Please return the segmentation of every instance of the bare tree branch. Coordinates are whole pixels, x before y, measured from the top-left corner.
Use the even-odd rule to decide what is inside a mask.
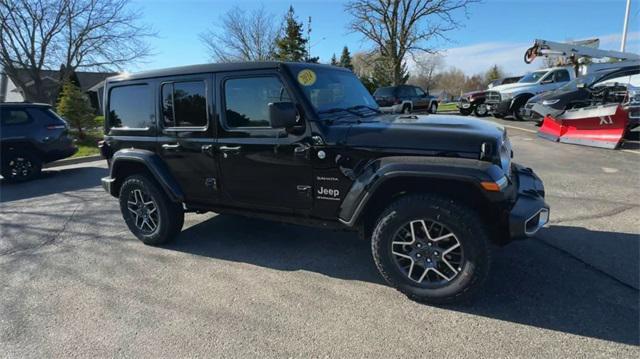
[[[456,15],[461,11],[465,12],[472,3],[477,3],[481,0],[350,0],[345,7],[352,17],[349,27],[352,31],[361,33],[365,38],[373,42],[382,56],[389,58],[389,63],[392,67],[389,71],[393,72],[394,84],[399,84],[402,79],[402,69],[406,55],[419,51],[434,53],[435,48],[428,46],[429,42],[437,38],[444,39],[447,32],[457,28],[461,25],[456,19]]]
[[[200,39],[206,47],[214,61],[224,62],[241,61],[262,61],[272,59],[275,51],[275,41],[280,29],[274,25],[273,15],[267,13],[264,6],[248,13],[236,6],[220,17],[221,24],[219,28],[210,30],[200,34]]]
[[[0,64],[15,84],[24,90],[28,98],[37,101],[47,100],[41,86],[41,71],[47,69],[56,69],[65,64],[66,72],[63,76],[77,69],[102,69],[107,70],[120,69],[126,64],[142,60],[150,54],[150,49],[146,42],[147,38],[155,34],[146,26],[137,24],[141,13],[129,9],[129,0],[0,0]],[[19,73],[26,70],[30,78],[25,81]],[[34,86],[26,87],[24,83],[34,81]]]

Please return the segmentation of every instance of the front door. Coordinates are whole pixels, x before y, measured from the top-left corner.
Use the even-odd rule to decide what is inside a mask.
[[[235,74],[216,74],[220,105],[220,116],[218,146],[218,153],[222,179],[222,193],[234,206],[269,209],[286,212],[310,209],[312,204],[312,169],[309,157],[309,146],[304,134],[292,134],[280,129],[274,129],[270,127],[268,104],[274,102],[285,102],[293,101],[289,91],[279,73],[275,70],[271,71],[250,72],[241,75]]]
[[[163,78],[157,83],[159,103],[159,123],[162,133],[158,138],[158,150],[172,175],[179,183],[185,195],[187,204],[216,204],[219,198],[218,191],[218,168],[215,152],[215,125],[213,125],[213,76],[208,74],[176,78]]]

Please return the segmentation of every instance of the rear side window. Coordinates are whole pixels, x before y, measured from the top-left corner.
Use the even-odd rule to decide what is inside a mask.
[[[207,123],[206,96],[206,89],[205,82],[201,81],[194,81],[190,82],[184,82],[166,83],[162,85],[163,117],[164,127],[206,127]]]
[[[25,110],[21,109],[1,109],[1,116],[2,120],[1,123],[3,126],[18,125],[26,124],[31,122],[31,118]]]
[[[383,97],[390,97],[394,96],[395,90],[397,88],[393,87],[384,87],[378,89],[374,92],[374,96]]]
[[[411,97],[415,96],[415,93],[413,88],[411,87],[404,86],[399,88],[398,95],[400,97]]]
[[[109,126],[114,128],[137,129],[146,129],[151,127],[153,117],[151,104],[152,99],[150,86],[144,84],[140,85],[132,85],[115,87],[110,89],[108,115]]]
[[[230,127],[271,127],[268,115],[268,104],[274,102],[292,101],[283,85],[277,77],[269,76],[262,77],[230,79],[225,82],[225,114],[226,124]]]

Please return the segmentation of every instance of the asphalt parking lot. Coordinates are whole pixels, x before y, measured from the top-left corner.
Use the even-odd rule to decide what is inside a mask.
[[[530,124],[507,122],[509,130],[518,162],[531,167],[544,179],[551,208],[552,222],[533,239],[512,244],[495,252],[492,274],[483,294],[471,306],[435,307],[412,302],[382,282],[371,259],[369,244],[348,233],[327,231],[225,215],[189,215],[179,241],[161,248],[144,246],[129,233],[120,216],[117,202],[101,190],[98,179],[108,173],[104,161],[48,169],[43,178],[26,184],[0,184],[0,357],[109,357],[120,356],[169,357],[205,356],[316,357],[388,357],[437,355],[447,357],[639,357],[639,301],[640,185],[639,153],[635,150],[615,151],[552,143],[536,137]]]

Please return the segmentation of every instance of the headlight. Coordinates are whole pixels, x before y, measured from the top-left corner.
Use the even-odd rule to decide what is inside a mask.
[[[501,98],[503,101],[511,99],[513,97],[514,93],[504,92],[502,93],[501,94]]]
[[[559,99],[555,99],[551,100],[545,100],[541,103],[546,106],[555,104],[559,102],[561,100]]]
[[[509,138],[505,135],[503,142],[500,148],[499,153],[500,164],[507,177],[511,178],[511,169],[512,151],[512,147]]]

